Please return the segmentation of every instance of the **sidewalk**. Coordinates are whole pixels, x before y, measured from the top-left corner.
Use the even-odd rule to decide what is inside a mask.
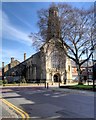
[[[94,92],[85,90],[81,90],[71,89],[64,88],[54,87],[50,87],[48,88],[54,92],[63,92],[75,94],[85,94],[90,96],[94,96],[96,94]]]
[[[85,90],[69,89],[67,88],[59,88],[59,84],[58,83],[54,83],[53,85],[49,83],[47,87],[47,83],[46,86],[46,87],[45,89],[45,84],[24,84],[16,85],[12,84],[14,85],[8,85],[0,87],[2,88],[5,87],[3,88],[8,87],[8,88],[15,87],[34,87],[41,88],[45,90],[50,90],[60,92],[64,92],[77,93],[84,93],[85,94],[86,93],[90,95],[90,94],[93,95],[94,95],[94,92]],[[60,84],[61,87],[62,85],[65,86],[71,85],[69,86],[74,85],[78,84],[77,83],[73,84],[75,83],[69,83],[71,84],[67,84],[63,85],[65,84]]]

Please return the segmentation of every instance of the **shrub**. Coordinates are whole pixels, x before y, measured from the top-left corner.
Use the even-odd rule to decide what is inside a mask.
[[[2,85],[3,81],[1,79],[0,81],[0,85]]]
[[[26,81],[24,77],[21,81],[21,83],[26,83]]]
[[[81,83],[78,83],[78,85],[83,85],[82,81]]]
[[[6,80],[5,78],[3,81],[3,84],[7,84],[8,82],[7,78]]]
[[[11,83],[16,84],[16,82],[14,81]]]

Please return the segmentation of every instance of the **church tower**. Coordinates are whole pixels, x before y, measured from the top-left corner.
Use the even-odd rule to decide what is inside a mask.
[[[41,72],[42,70],[41,77],[42,75],[41,79],[45,79],[47,82],[52,83],[56,82],[57,83],[65,83],[65,85],[67,81],[66,80],[67,78],[72,79],[71,78],[71,77],[69,78],[68,75],[69,73],[70,75],[71,70],[68,71],[66,66],[70,65],[69,64],[69,60],[67,63],[66,60],[67,60],[66,57],[63,47],[61,47],[62,43],[61,37],[60,22],[59,16],[58,7],[55,6],[57,5],[52,4],[52,5],[49,9],[48,25],[47,32],[47,40],[45,44],[41,47]],[[70,66],[69,67],[70,69]]]
[[[54,5],[52,5],[49,9],[49,14],[48,23],[47,36],[47,40],[49,40],[53,38],[57,38],[60,39],[60,24],[58,12],[58,7],[57,7]]]

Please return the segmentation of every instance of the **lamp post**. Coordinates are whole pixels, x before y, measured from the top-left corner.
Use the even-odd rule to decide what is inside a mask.
[[[88,59],[87,61],[87,80],[89,86],[89,77],[88,66]],[[88,48],[86,48],[86,57],[88,58]]]
[[[4,62],[2,62],[2,80],[4,83]]]
[[[95,91],[95,85],[94,72],[94,56],[93,55],[94,47],[92,35],[91,33],[91,40],[92,52],[92,61],[93,65],[92,69],[93,73],[92,71],[93,84],[93,91]],[[96,26],[96,0],[94,3],[94,29]],[[92,29],[91,28],[91,30],[92,30]]]
[[[94,65],[94,58],[93,54],[94,48],[92,37],[91,35],[91,43],[92,49],[91,47],[92,55],[92,74],[93,86],[93,91],[95,91],[95,81],[93,77],[94,73],[93,75],[94,67],[93,69]]]
[[[94,71],[94,57],[92,52],[92,65],[93,63],[92,69],[92,73],[93,85],[93,91],[95,91],[95,83],[93,71]]]

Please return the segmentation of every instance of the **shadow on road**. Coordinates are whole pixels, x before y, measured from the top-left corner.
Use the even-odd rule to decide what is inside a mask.
[[[3,97],[14,104],[19,107],[20,106],[23,110],[27,112],[31,118],[36,120],[39,119],[39,120],[44,119],[49,120],[53,119],[58,120],[68,120],[70,117],[70,120],[77,120],[78,117],[78,120],[81,120],[81,118],[85,120],[93,120],[94,116],[94,110],[96,107],[94,108],[95,105],[94,100],[95,97],[89,96],[83,96],[82,94],[76,95],[71,93],[69,94],[65,92],[64,94],[61,92],[54,92],[50,90],[47,90],[43,87],[7,87],[6,88],[2,88],[2,93]],[[60,111],[66,111],[62,113]],[[71,111],[73,112],[70,112]]]

